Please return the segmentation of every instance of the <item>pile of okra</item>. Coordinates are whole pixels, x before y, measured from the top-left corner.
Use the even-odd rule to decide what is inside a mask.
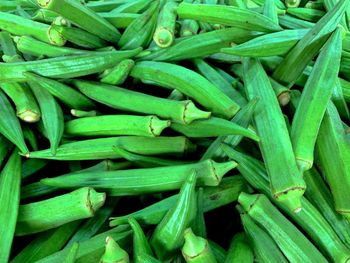
[[[158,262],[215,263],[327,263],[350,263],[350,118],[349,108],[350,96],[350,0],[18,0],[0,0],[0,263],[154,263]]]

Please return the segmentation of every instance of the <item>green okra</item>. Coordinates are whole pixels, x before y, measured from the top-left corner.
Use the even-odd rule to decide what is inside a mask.
[[[310,22],[291,16],[287,14],[288,15],[285,15],[279,16],[279,22],[281,26],[287,29],[295,29],[293,30],[300,29],[304,29],[311,28],[316,24],[311,22]]]
[[[111,11],[116,8],[126,3],[133,2],[129,0],[109,0],[107,1],[90,1],[86,3],[86,6],[90,9],[96,12],[107,12]]]
[[[22,129],[14,111],[9,101],[4,93],[0,90],[0,134],[1,134],[18,147],[22,154],[27,154],[29,151],[25,143],[23,134]]]
[[[163,261],[172,258],[176,252],[182,245],[184,241],[184,235],[185,231],[191,224],[195,218],[197,207],[197,201],[195,189],[197,180],[197,171],[193,170],[191,172],[186,174],[187,177],[182,186],[175,205],[169,210],[155,229],[151,237],[150,243],[158,258]]]
[[[23,128],[22,129],[25,141],[28,142],[31,147],[31,148],[33,151],[37,151],[38,149],[38,143],[36,135],[35,136],[34,131],[27,126],[23,126]]]
[[[231,100],[228,96],[202,76],[195,72],[186,68],[173,64],[161,62],[144,61],[142,62],[138,62],[132,70],[130,74],[132,77],[146,81],[151,81],[165,88],[174,88],[192,98],[211,111],[215,114],[227,118],[233,117],[239,111],[239,105]]]
[[[59,15],[56,13],[52,11],[45,9],[38,9],[34,14],[32,17],[32,20],[45,23],[52,23]]]
[[[2,167],[3,162],[7,157],[11,150],[12,150],[13,144],[2,135],[0,135],[0,167]]]
[[[63,38],[72,43],[84,48],[91,49],[102,48],[106,46],[107,42],[104,40],[82,29],[73,27],[69,27],[57,25],[52,25],[51,27],[61,35],[63,36]]]
[[[121,88],[106,84],[77,80],[73,82],[81,92],[88,97],[113,108],[118,109],[147,114],[154,114],[162,118],[182,123],[188,124],[197,119],[205,119],[210,117],[211,113],[200,110],[190,100],[182,101],[177,101],[160,98],[126,89]]]
[[[27,159],[29,160],[25,160],[22,164],[22,179],[27,178],[33,175],[37,172],[44,168],[48,163],[48,161],[47,160],[35,159]]]
[[[283,29],[271,19],[267,17],[256,12],[245,9],[239,8],[232,6],[215,5],[193,4],[183,2],[178,6],[177,11],[179,18],[184,19],[193,19],[199,21],[224,25],[229,26],[236,27],[248,30],[266,32],[270,32],[279,31]]]
[[[43,184],[39,181],[39,182],[32,183],[21,187],[21,200],[23,200],[35,197],[41,196],[45,196],[52,193],[58,192],[59,188],[55,187],[48,186]]]
[[[247,155],[238,152],[229,147],[223,147],[228,155],[228,156],[239,163],[238,168],[240,172],[249,183],[251,185],[267,196],[281,209],[301,227],[323,251],[325,253],[331,258],[333,262],[346,262],[349,258],[349,249],[344,245],[330,225],[325,219],[316,207],[315,207],[303,196],[301,200],[303,208],[299,213],[294,213],[285,205],[272,198],[270,190],[268,177],[263,163]]]
[[[262,194],[254,195],[250,195],[243,192],[240,195],[238,200],[248,215],[263,227],[265,231],[267,231],[276,242],[279,247],[288,260],[292,262],[328,262],[327,260],[307,238],[281,213],[279,212],[277,208],[272,205],[266,196]]]
[[[331,10],[337,3],[337,1],[333,0],[325,0],[323,1],[322,2],[323,6],[326,10],[327,12]],[[349,10],[347,9],[344,16],[342,18],[340,22],[340,25],[343,26],[348,32],[348,28]]]
[[[274,2],[277,8],[278,7],[280,9],[286,9],[286,7],[284,3],[284,1],[280,0],[274,0]],[[262,6],[264,4],[264,0],[253,0],[253,2],[254,2],[258,5]]]
[[[136,195],[148,193],[153,193],[179,189],[181,185],[186,179],[192,170],[196,170],[198,175],[198,185],[207,186],[217,186],[224,175],[236,166],[235,162],[216,163],[211,160],[207,160],[201,162],[189,164],[161,167],[132,169],[100,172],[85,172],[75,173],[68,175],[62,175],[57,177],[42,179],[41,182],[47,185],[57,187],[70,189],[79,187],[88,186],[105,191],[112,196]]]
[[[251,242],[253,246],[254,253],[258,261],[262,263],[286,263],[288,262],[282,253],[273,239],[257,224],[254,221],[250,216],[244,213],[245,214],[240,214],[242,223],[245,231]]]
[[[236,135],[240,135],[254,140],[259,141],[258,135],[253,131],[243,127],[231,121],[214,117],[207,120],[197,120],[191,123],[186,125],[177,123],[172,123],[170,127],[174,130],[183,134],[190,138],[192,137],[196,138],[199,137],[214,137]]]
[[[203,187],[199,187],[198,191],[197,192],[197,214],[191,227],[192,229],[195,234],[204,238],[207,238],[207,232],[205,220],[204,216],[203,193],[204,192]]]
[[[16,10],[17,4],[15,1],[1,1],[0,4],[0,11],[7,12]]]
[[[185,229],[184,236],[185,241],[181,251],[184,258],[187,263],[216,263],[217,261],[208,241],[208,240],[204,239],[203,237],[197,236],[193,233],[191,228]]]
[[[110,13],[116,14],[121,13],[138,13],[140,12],[149,6],[150,2],[149,0],[137,0],[133,1],[129,1],[117,7],[110,11]]]
[[[232,239],[230,243],[229,247],[225,261],[225,263],[236,262],[245,262],[249,263],[250,262],[254,262],[254,255],[253,250],[247,236],[244,232],[240,232],[236,234],[235,234]]]
[[[0,234],[1,234],[0,247],[1,252],[0,257],[0,262],[8,262],[9,260],[12,245],[16,226],[16,222],[18,219],[18,215],[20,196],[21,172],[21,160],[16,150],[14,150],[0,174],[0,203],[1,207],[0,214],[1,221]]]
[[[140,49],[134,49],[136,50],[120,51],[115,51],[95,52],[91,54],[75,55],[64,57],[51,58],[34,61],[7,63],[0,63],[0,82],[15,82],[26,81],[27,79],[24,72],[31,72],[45,77],[62,78],[72,78],[97,73],[106,69],[112,67],[122,60],[133,56],[139,53]]]
[[[28,82],[39,104],[42,114],[41,118],[50,143],[50,147],[52,155],[55,155],[56,151],[59,146],[61,139],[63,135],[64,128],[64,124],[63,113],[61,108],[55,99],[48,91],[37,84],[32,82]]]
[[[255,113],[254,120],[257,133],[260,138],[260,147],[268,172],[271,184],[271,190],[272,194],[276,200],[287,205],[293,211],[298,213],[301,209],[301,205],[300,200],[305,190],[305,182],[303,181],[302,174],[298,169],[288,131],[278,102],[267,75],[258,60],[249,58],[245,58],[243,62],[245,88],[250,99],[257,97],[261,99],[257,104],[257,112]],[[279,129],[272,128],[279,127]]]
[[[349,142],[347,141],[345,131],[339,115],[335,107],[332,103],[329,103],[321,125],[316,143],[316,148],[317,164],[328,183],[332,193],[336,211],[348,219],[349,217],[349,204],[347,195],[345,194],[350,186],[349,175],[348,175],[350,171],[349,166],[350,155],[349,148]]]
[[[51,79],[47,78],[28,72],[24,73],[24,74],[28,81],[37,85],[48,91],[52,95],[66,105],[71,108],[76,109],[82,109],[86,110],[95,108],[95,103],[79,92],[67,85],[61,82]]]
[[[50,149],[33,152],[27,155],[30,158],[48,159],[57,160],[89,160],[112,159],[122,158],[114,151],[114,147],[122,147],[130,152],[147,155],[184,155],[188,152],[191,152],[195,150],[195,146],[186,138],[182,136],[172,137],[167,137],[163,136],[154,138],[150,137],[128,136],[116,137],[104,138],[85,140],[63,144],[58,148],[55,156],[51,155]]]
[[[341,19],[349,3],[349,0],[341,0],[315,24],[315,25],[291,50],[275,70],[272,76],[278,82],[291,86],[303,72],[305,68],[313,58],[319,51],[328,38],[329,34],[335,30]]]
[[[211,240],[208,240],[210,246],[218,263],[224,263],[227,254],[226,250],[219,245],[215,242]]]
[[[85,187],[67,194],[36,202],[20,206],[18,216],[15,235],[20,236],[40,232],[80,219],[92,217],[99,208],[104,204],[106,196],[105,193],[97,193],[93,188]]]
[[[135,64],[134,60],[128,59],[124,59],[126,60],[123,60],[117,65],[111,69],[105,71],[106,75],[103,76],[100,81],[103,83],[114,85],[118,85],[123,84],[127,77],[128,77],[131,70]]]
[[[287,13],[292,15],[296,17],[307,21],[316,22],[325,15],[325,12],[320,10],[313,9],[307,8],[288,8],[287,11]]]
[[[197,34],[197,33],[199,29],[199,25],[197,21],[190,19],[184,19],[181,24],[180,36],[182,37],[186,37],[191,36]]]
[[[10,34],[9,32],[3,31],[4,32],[0,32],[0,47],[2,51],[3,54],[9,56],[14,56],[18,55],[16,48],[16,47]]]
[[[99,112],[95,110],[87,111],[76,109],[71,109],[70,114],[71,112],[71,115],[78,118],[93,117],[99,116],[100,114]]]
[[[65,44],[65,40],[60,33],[50,26],[46,24],[38,22],[19,16],[4,12],[0,12],[0,29],[5,30],[12,34],[17,35],[28,35],[33,37],[39,40],[55,45],[62,46]]]
[[[260,57],[280,55],[282,56],[288,53],[299,40],[306,35],[309,29],[296,29],[294,30],[285,30],[278,32],[272,33],[257,37],[251,40],[236,46],[221,49],[221,52],[228,54],[235,55],[250,57]]]
[[[336,83],[338,76],[340,66],[341,50],[342,37],[341,34],[341,29],[337,29],[328,40],[320,53],[309,77],[304,87],[298,106],[294,115],[291,130],[291,139],[293,146],[295,155],[299,169],[303,172],[311,168],[313,164],[314,148],[316,142],[317,136],[328,102],[331,98],[332,94],[332,90]]]
[[[170,0],[166,2],[161,9],[159,15],[155,31],[153,37],[153,39],[158,46],[162,48],[170,47],[169,46],[173,43],[175,36],[175,26],[176,22],[177,12],[178,3],[175,1]]]
[[[116,28],[103,18],[97,15],[96,13],[77,1],[71,0],[51,0],[47,1],[41,0],[37,0],[38,5],[43,8],[53,11],[77,25],[81,28],[105,40],[110,42],[115,43],[119,40],[120,34]]]
[[[301,1],[302,0],[286,0],[284,1],[287,8],[297,8],[299,5]]]
[[[154,1],[146,11],[142,15],[137,18],[126,28],[121,37],[117,45],[123,50],[131,49],[141,47],[148,47],[152,39],[156,26],[158,14],[159,6],[159,1]]]
[[[63,263],[74,263],[76,260],[77,255],[79,247],[79,243],[74,243],[70,249],[69,249],[68,253],[64,259]]]
[[[213,210],[217,208],[236,201],[238,196],[241,191],[247,190],[247,186],[246,183],[241,176],[230,176],[222,180],[219,186],[213,187],[205,187],[203,190],[203,211],[206,212]],[[155,225],[159,223],[162,219],[166,213],[175,203],[177,199],[177,194],[172,196],[164,199],[149,206],[137,211],[127,215],[116,217],[111,217],[110,226],[114,226],[127,223],[129,217],[136,219],[139,223]]]
[[[227,0],[226,3],[227,5],[232,6],[233,6],[241,8],[248,8],[247,5],[246,1],[247,2],[248,1],[238,0]]]
[[[62,249],[67,241],[70,237],[77,229],[81,221],[77,220],[54,229],[44,232],[40,234],[34,239],[22,250],[9,262],[14,263],[19,263],[24,262],[33,263],[58,251]]]
[[[220,49],[226,47],[230,47],[230,44],[233,42],[238,44],[243,43],[253,38],[262,34],[262,33],[253,31],[245,30],[238,28],[226,28],[200,34],[187,37],[171,46],[165,49],[156,50],[150,54],[145,56],[140,59],[144,60],[167,61],[175,61],[194,58],[199,57],[203,57],[214,54],[220,51]]]
[[[110,23],[114,26],[119,29],[125,29],[134,21],[141,16],[140,14],[132,13],[98,13],[100,16],[104,18]]]
[[[164,129],[170,126],[170,122],[165,120],[161,120],[154,116],[146,116],[124,115],[105,115],[101,116],[80,118],[69,121],[65,123],[65,134],[72,136],[81,136],[85,137],[94,136],[105,136],[128,135],[135,135],[139,136],[152,137],[159,136]]]
[[[274,2],[274,0],[268,0],[267,2],[266,0],[263,6],[263,15],[264,15],[269,18],[273,21],[278,25],[279,24],[278,17],[278,13],[277,8]],[[285,12],[284,9],[283,12]]]
[[[99,262],[102,263],[113,263],[117,262],[124,263],[128,263],[129,261],[129,256],[127,252],[121,248],[118,244],[112,237],[108,236],[106,239],[105,251],[101,258]]]

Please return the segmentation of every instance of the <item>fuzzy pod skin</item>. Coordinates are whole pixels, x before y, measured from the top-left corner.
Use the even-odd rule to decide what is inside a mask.
[[[245,58],[243,62],[245,87],[249,98],[260,97],[261,100],[257,103],[257,110],[254,117],[255,126],[260,140],[260,147],[268,172],[271,184],[271,190],[272,194],[276,200],[287,205],[293,211],[298,213],[301,209],[301,205],[300,201],[305,189],[305,182],[303,181],[302,174],[298,169],[288,131],[278,102],[269,80],[260,62],[255,59]],[[280,127],[277,129],[272,127]]]
[[[0,262],[8,262],[10,255],[13,240],[17,221],[18,215],[20,196],[21,172],[21,160],[16,150],[14,150],[0,174],[0,203],[1,207],[0,214],[1,223],[0,230],[1,237],[0,244],[0,248],[1,252],[0,257]]]
[[[210,117],[211,113],[200,110],[190,100],[184,101],[177,101],[155,97],[153,96],[106,84],[77,80],[76,79],[73,83],[79,90],[88,97],[101,103],[116,109],[127,110],[147,114],[154,114],[162,118],[186,124],[190,123],[197,119],[206,119]]]
[[[245,180],[240,176],[231,176],[229,177],[223,178],[219,186],[213,187],[207,187],[203,188],[203,211],[206,212],[210,211],[214,209],[236,201],[240,192],[248,190]],[[175,204],[177,199],[177,195],[173,195],[142,209],[127,215],[116,217],[110,217],[110,226],[115,226],[127,223],[130,216],[135,219],[140,223],[150,225],[157,225],[162,219],[169,209]]]
[[[246,212],[250,216],[258,223],[270,234],[284,254],[291,262],[328,262],[327,260],[307,238],[286,218],[272,205],[266,196],[261,194],[257,195],[250,195],[243,192],[240,195],[238,201]]]
[[[232,101],[229,97],[203,77],[195,72],[180,66],[162,62],[143,61],[143,62],[136,63],[130,74],[134,78],[140,79],[144,82],[151,81],[163,87],[167,88],[171,87],[191,97],[196,101],[215,114],[227,118],[233,117],[239,110],[239,105]]]
[[[271,33],[261,36],[255,38],[239,45],[231,47],[221,49],[221,51],[227,54],[234,55],[252,57],[265,57],[279,55],[283,56],[288,53],[288,52],[301,38],[305,36],[309,29],[296,29],[294,30],[284,30],[279,32]]]
[[[207,240],[199,236],[197,236],[192,232],[191,228],[185,229],[184,236],[185,241],[181,251],[184,258],[187,263],[217,263],[217,261],[213,252]]]
[[[38,5],[42,8],[44,8],[55,12],[77,25],[81,28],[105,40],[110,42],[115,43],[119,40],[120,34],[117,29],[104,19],[88,8],[80,3],[79,1],[69,0],[51,0],[47,1],[43,0],[37,0]]]
[[[101,258],[99,262],[102,263],[113,263],[117,262],[124,263],[129,263],[129,256],[127,252],[121,248],[118,244],[112,237],[108,236],[106,239],[106,242],[105,251]]]
[[[250,243],[247,236],[244,232],[240,232],[236,234],[235,234],[232,239],[230,243],[229,247],[225,261],[225,263],[236,262],[242,262],[253,263],[254,261],[254,254]]]
[[[295,155],[299,169],[303,172],[310,169],[313,164],[314,148],[316,141],[318,132],[325,112],[332,95],[332,90],[338,80],[338,76],[340,65],[342,36],[341,35],[341,29],[337,29],[325,44],[318,57],[311,73],[304,87],[298,106],[294,115],[291,130],[291,139],[293,146]]]
[[[254,253],[259,261],[259,262],[264,263],[286,263],[288,262],[282,253],[273,239],[257,224],[254,221],[249,215],[244,213],[240,214],[242,223],[245,231],[249,239],[253,245]],[[231,262],[233,261],[228,261]]]
[[[64,127],[64,122],[63,113],[61,108],[53,96],[45,89],[35,83],[28,82],[39,104],[42,114],[41,118],[50,142],[50,147],[52,155],[55,155],[56,151],[59,146],[61,139],[63,135]]]
[[[75,55],[64,57],[51,58],[34,61],[7,63],[0,63],[0,82],[17,82],[26,81],[27,79],[24,73],[28,71],[45,77],[60,78],[71,78],[88,75],[100,72],[116,65],[121,60],[134,56],[140,52],[140,49],[124,51],[115,51],[95,52],[91,54]]]
[[[126,60],[122,60],[119,64],[114,67],[113,67],[108,73],[106,69],[107,74],[106,75],[102,77],[100,81],[103,83],[114,85],[118,85],[123,84],[127,77],[128,77],[131,70],[135,64],[134,60],[128,59],[124,59]]]
[[[96,136],[105,136],[128,135],[132,135],[150,137],[155,137],[160,135],[162,131],[170,125],[170,122],[168,121],[159,120],[156,116],[144,116],[122,115],[104,115],[106,116],[89,117],[81,118],[69,121],[65,123],[65,134],[72,136],[81,136],[85,137]]]
[[[27,80],[45,89],[52,95],[63,103],[67,106],[74,109],[81,109],[86,110],[95,108],[95,103],[79,92],[67,85],[61,82],[51,79],[47,78],[28,72],[24,73]]]
[[[158,258],[162,261],[172,258],[175,254],[176,250],[180,248],[184,241],[184,232],[192,223],[195,217],[197,209],[197,199],[195,190],[197,179],[197,171],[193,170],[187,174],[186,180],[183,183],[176,203],[167,213],[155,229],[151,237],[150,243]]]
[[[217,5],[189,4],[189,3],[182,2],[177,9],[178,16],[182,19],[193,19],[199,21],[241,28],[254,31],[269,32],[279,31],[283,29],[271,19],[260,14],[256,12],[231,6]]]
[[[346,137],[344,129],[339,115],[335,107],[332,103],[329,103],[320,128],[316,144],[316,148],[317,164],[328,183],[332,193],[336,211],[349,220],[350,216],[349,209],[348,195],[346,193],[350,186],[349,174],[350,170],[349,166],[350,164],[350,158],[349,143]]]
[[[25,143],[23,133],[18,119],[16,116],[15,112],[12,108],[12,106],[8,100],[5,94],[0,90],[0,133],[10,141],[16,145],[22,154],[27,154],[29,151]]]
[[[161,192],[179,189],[188,176],[193,170],[197,171],[198,177],[198,185],[205,186],[217,186],[224,175],[236,166],[236,162],[231,162],[217,163],[209,160],[198,163],[163,167],[147,168],[131,169],[115,171],[99,172],[81,172],[77,174],[63,175],[57,177],[42,179],[41,182],[47,185],[62,188],[66,188],[70,189],[88,186],[105,191],[112,196],[138,195],[141,194]]]
[[[32,152],[26,156],[29,158],[34,158],[58,160],[89,160],[112,159],[117,159],[122,157],[114,151],[114,147],[122,147],[131,152],[147,155],[184,155],[188,152],[192,152],[196,147],[186,138],[182,136],[172,137],[157,137],[153,138],[133,136],[122,136],[118,137],[104,138],[85,140],[63,144],[58,148],[55,156],[51,155],[50,149]]]
[[[66,194],[49,199],[20,206],[18,216],[15,235],[17,236],[21,236],[40,232],[57,227],[66,223],[80,219],[92,217],[97,209],[98,209],[104,204],[106,196],[105,193],[97,193],[93,188],[85,187]]]

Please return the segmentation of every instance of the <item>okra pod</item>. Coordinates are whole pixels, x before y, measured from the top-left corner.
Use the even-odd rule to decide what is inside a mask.
[[[274,23],[278,25],[279,24],[278,17],[278,10],[274,2],[274,0],[266,0],[263,6],[263,10],[262,14],[271,19]],[[282,10],[283,13],[286,13],[284,12],[286,11]]]
[[[129,261],[129,256],[126,251],[121,248],[118,244],[112,237],[109,236],[106,238],[106,242],[105,251],[101,258],[99,262],[102,263],[113,263],[117,262],[124,263],[128,263]]]
[[[297,8],[299,5],[301,0],[285,0],[285,4],[287,8]]]
[[[225,263],[236,262],[245,262],[250,263],[254,262],[254,254],[250,243],[247,236],[244,232],[240,232],[236,234],[235,234],[232,239],[230,243],[229,247],[225,261]]]
[[[123,60],[117,65],[111,69],[110,70],[106,70],[106,75],[103,76],[100,81],[107,84],[115,85],[119,85],[124,83],[135,63],[133,60],[129,59],[124,59],[126,60]]]
[[[197,192],[197,214],[191,227],[193,231],[195,234],[204,238],[207,238],[207,230],[204,215],[203,199],[204,201],[203,194],[203,187],[200,187]]]
[[[133,1],[129,1],[117,7],[110,11],[110,13],[114,14],[125,13],[138,13],[146,8],[150,3],[150,1],[148,0],[137,0]]]
[[[98,193],[92,188],[85,187],[74,191],[70,193],[59,196],[49,199],[20,206],[18,216],[15,235],[20,236],[40,232],[57,227],[66,223],[80,219],[92,217],[97,209],[98,209],[104,204],[106,195],[103,193]]]
[[[0,135],[0,166],[1,168],[4,160],[5,160],[12,149],[13,145],[10,141],[5,138],[4,136]]]
[[[130,0],[110,0],[106,1],[90,1],[86,3],[86,6],[90,9],[96,12],[107,12],[111,11],[116,8],[126,3],[131,2]]]
[[[63,263],[74,263],[76,260],[79,247],[79,243],[74,243],[70,249],[69,250],[65,258],[64,259]]]
[[[32,20],[45,23],[52,23],[59,15],[56,13],[52,11],[45,9],[38,9],[32,17]]]
[[[57,192],[60,189],[58,188],[45,185],[39,181],[39,182],[32,183],[21,187],[21,200],[22,200],[35,197],[48,195],[49,194]]]
[[[119,29],[126,29],[133,21],[141,16],[140,14],[132,13],[98,13],[100,16],[104,18],[110,23],[114,26]]]
[[[71,113],[72,116],[79,118],[91,117],[95,117],[100,115],[100,113],[95,110],[87,111],[75,109],[71,109],[70,113]]]
[[[316,22],[325,15],[325,12],[320,10],[313,9],[307,8],[288,8],[287,11],[287,13],[299,18],[307,21]]]

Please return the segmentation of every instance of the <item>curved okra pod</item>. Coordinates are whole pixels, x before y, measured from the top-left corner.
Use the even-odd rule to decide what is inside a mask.
[[[119,40],[120,34],[117,29],[110,24],[110,23],[82,4],[78,1],[70,0],[37,0],[38,5],[43,8],[53,11],[77,25],[81,28],[105,40],[110,42],[115,43]]]
[[[90,98],[116,109],[127,110],[134,112],[138,112],[146,114],[154,114],[159,117],[186,124],[190,123],[197,119],[205,119],[210,117],[211,113],[200,110],[190,100],[184,101],[178,101],[160,98],[122,88],[117,87],[110,85],[94,82],[75,80],[74,83],[81,92]]]
[[[342,38],[341,33],[341,29],[337,29],[325,44],[318,57],[310,75],[304,87],[298,106],[294,115],[291,130],[291,140],[293,145],[295,156],[299,169],[303,172],[311,168],[313,164],[314,148],[316,142],[317,136],[327,105],[331,98],[333,89],[338,79],[339,67],[340,67],[341,49]]]
[[[0,233],[1,237],[0,244],[0,251],[1,249],[0,260],[2,262],[8,262],[10,256],[11,248],[15,231],[18,214],[18,210],[20,197],[21,171],[21,160],[16,150],[14,150],[0,174],[0,207],[1,205],[0,214]]]
[[[228,96],[202,76],[193,71],[177,65],[161,62],[144,61],[142,62],[138,62],[132,70],[130,74],[132,77],[146,81],[150,81],[166,88],[170,87],[176,89],[192,98],[215,114],[227,118],[233,117],[239,110],[239,105],[232,101]]]
[[[121,60],[132,57],[139,53],[141,49],[133,49],[135,50],[121,51],[114,51],[96,52],[89,54],[75,55],[63,57],[52,58],[33,61],[6,63],[0,63],[0,82],[26,81],[27,79],[24,73],[29,71],[45,77],[62,78],[72,78],[97,73],[114,66]]]
[[[56,151],[59,146],[64,130],[64,121],[62,109],[53,96],[45,89],[35,83],[29,82],[29,84],[39,104],[42,114],[41,118],[49,140],[50,142],[50,147],[52,155],[55,155]]]
[[[239,8],[231,6],[218,5],[191,4],[183,2],[178,6],[177,11],[179,18],[184,19],[193,19],[199,21],[229,26],[236,27],[244,29],[265,32],[270,32],[279,31],[283,29],[271,19],[263,15],[248,9]]]
[[[281,213],[279,212],[277,208],[273,206],[266,196],[262,194],[254,195],[250,195],[242,192],[239,197],[238,201],[246,212],[250,216],[270,234],[289,261],[294,262],[328,262],[327,260],[307,238]]]
[[[195,218],[197,207],[196,193],[195,189],[197,180],[197,171],[193,170],[186,174],[187,178],[182,185],[176,204],[168,211],[162,220],[155,229],[151,238],[150,242],[158,258],[163,261],[172,258],[176,252],[177,249],[180,248],[184,241],[184,232],[191,224]]]
[[[245,262],[250,263],[254,262],[254,254],[250,243],[247,236],[244,232],[240,232],[236,234],[235,234],[232,239],[230,243],[229,247],[225,261],[225,263],[236,262]]]
[[[28,153],[27,158],[34,158],[58,160],[89,160],[112,159],[123,158],[119,154],[115,152],[114,147],[121,147],[128,151],[135,153],[147,155],[184,155],[188,152],[194,151],[196,146],[191,143],[187,138],[182,136],[172,137],[153,137],[125,136],[116,137],[104,138],[85,140],[63,144],[58,148],[55,156],[52,155],[49,149]]]
[[[305,189],[305,182],[303,181],[302,174],[298,169],[288,131],[278,102],[267,75],[258,60],[254,59],[245,58],[243,63],[244,71],[244,77],[245,87],[249,98],[260,97],[257,107],[261,110],[255,114],[254,119],[257,133],[260,138],[260,147],[268,172],[271,184],[271,190],[272,194],[276,200],[287,205],[293,212],[298,212],[302,209],[300,201]]]
[[[23,133],[18,119],[12,107],[5,94],[0,90],[0,134],[1,134],[18,147],[22,154],[27,154],[29,151],[25,143]]]
[[[170,121],[160,120],[155,116],[144,116],[122,115],[104,115],[106,116],[101,116],[80,118],[69,121],[65,123],[65,134],[72,136],[81,136],[85,137],[94,136],[105,136],[128,135],[133,135],[151,137],[159,136],[164,129],[170,126]]]
[[[103,193],[97,193],[93,188],[85,187],[66,194],[49,199],[20,206],[18,216],[15,235],[20,236],[40,232],[57,227],[66,223],[80,219],[92,217],[97,209],[98,209],[104,204],[106,195]]]
[[[100,81],[107,84],[115,85],[119,85],[124,83],[135,63],[133,60],[129,59],[124,59],[126,60],[123,60],[117,65],[111,69],[106,70],[103,75],[103,76]]]
[[[47,185],[52,186],[71,189],[86,186],[90,186],[98,189],[102,189],[112,196],[137,195],[141,194],[161,192],[179,189],[181,185],[194,169],[198,175],[198,185],[207,186],[217,186],[224,175],[235,167],[236,163],[231,161],[222,163],[216,163],[209,160],[198,163],[163,167],[134,169],[100,172],[81,172],[68,175],[62,175],[57,177],[42,179],[41,182]]]
[[[110,236],[106,237],[106,242],[105,251],[101,258],[99,262],[102,263],[113,263],[117,262],[124,263],[129,263],[129,256],[127,252],[121,248],[115,240]]]
[[[213,252],[209,244],[208,240],[204,239],[203,237],[197,236],[193,233],[191,228],[185,229],[184,236],[185,241],[181,251],[184,258],[187,263],[217,263],[217,261]]]

